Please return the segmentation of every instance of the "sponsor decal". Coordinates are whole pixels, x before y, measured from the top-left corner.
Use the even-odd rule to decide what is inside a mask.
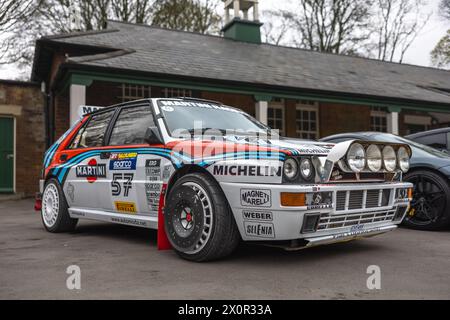
[[[120,212],[128,213],[132,214],[137,212],[136,208],[135,203],[131,202],[128,202],[116,201],[114,202],[116,210]]]
[[[71,214],[69,215],[74,216],[78,216],[85,217],[86,215],[84,212],[74,211],[69,213]]]
[[[261,237],[264,238],[275,238],[274,225],[271,223],[249,222],[244,222],[244,226],[245,232],[247,236]]]
[[[196,107],[210,109],[215,109],[233,112],[238,113],[242,113],[242,111],[228,107],[222,105],[204,102],[179,101],[177,100],[160,100],[158,103],[161,107],[162,110],[166,110],[164,108],[168,106],[173,106],[192,107]]]
[[[132,182],[134,177],[134,173],[113,173],[113,178],[111,182],[111,187],[112,195],[115,196],[120,196],[122,193],[122,189],[123,191],[123,196],[128,197],[129,193],[129,192],[132,188]]]
[[[102,109],[104,107],[96,106],[81,105],[78,111],[80,118],[84,116],[89,113]]]
[[[158,181],[160,180],[161,172],[160,164],[161,160],[159,159],[147,159],[145,163],[145,170],[147,181]]]
[[[112,217],[111,220],[111,222],[113,222],[127,224],[138,226],[145,226],[147,225],[145,221],[141,221],[136,219],[124,218],[120,218]]]
[[[164,111],[169,112],[173,112],[174,110],[174,108],[170,106],[163,106],[160,108]]]
[[[106,176],[106,165],[104,164],[98,164],[96,160],[97,159],[90,159],[87,165],[78,165],[76,168],[76,176],[79,177],[85,177],[89,183],[93,183],[94,182],[99,178],[105,178]]]
[[[240,193],[241,199],[241,205],[245,206],[264,207],[271,207],[271,192],[270,190],[260,189],[241,189]]]
[[[128,153],[112,153],[110,156],[109,170],[136,170],[137,155],[139,155],[135,152],[132,152]]]
[[[74,194],[75,188],[72,183],[69,182],[67,186],[67,193],[71,202],[74,202]]]
[[[282,171],[280,166],[261,166],[251,165],[247,166],[241,165],[216,165],[213,169],[213,174],[215,175],[228,176],[226,175],[233,176],[260,176],[264,177],[271,176],[276,176],[281,177]]]
[[[332,202],[332,193],[330,192],[317,192],[315,193],[308,193],[306,196],[307,209],[328,209],[333,207]]]
[[[273,217],[272,212],[266,211],[256,211],[244,210],[242,211],[243,219],[248,220],[271,221],[273,220]]]

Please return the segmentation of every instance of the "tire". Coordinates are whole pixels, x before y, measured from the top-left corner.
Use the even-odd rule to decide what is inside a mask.
[[[42,197],[41,219],[46,230],[53,233],[66,232],[72,231],[75,229],[78,219],[74,219],[69,216],[68,207],[62,188],[54,178],[47,180]]]
[[[174,184],[166,200],[165,215],[165,229],[169,240],[178,255],[187,260],[199,262],[214,260],[226,257],[234,251],[240,240],[240,235],[230,208],[222,190],[213,178],[203,173],[196,173],[183,176]]]
[[[405,217],[402,224],[410,228],[420,230],[439,230],[444,228],[450,224],[450,184],[438,174],[429,170],[417,170],[409,173],[404,176],[404,180],[414,184],[413,199],[411,203],[411,208]]]

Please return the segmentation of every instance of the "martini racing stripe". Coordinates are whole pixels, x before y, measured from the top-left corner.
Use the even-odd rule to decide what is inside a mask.
[[[104,152],[138,152],[138,155],[142,155],[146,154],[153,155],[158,155],[168,159],[173,163],[176,168],[181,167],[183,162],[177,157],[182,158],[183,161],[189,163],[197,163],[201,166],[207,166],[218,160],[226,160],[231,159],[235,160],[240,159],[251,159],[284,160],[286,154],[275,152],[235,152],[222,154],[212,157],[195,159],[189,158],[179,153],[174,153],[171,149],[155,148],[140,148],[132,149],[134,148],[126,148],[122,149],[94,150],[85,152],[74,157],[67,162],[53,169],[53,174],[57,177],[59,182],[62,182],[67,174],[69,169],[87,158],[97,156]]]

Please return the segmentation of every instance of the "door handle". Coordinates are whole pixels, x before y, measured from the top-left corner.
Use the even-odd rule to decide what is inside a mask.
[[[100,155],[100,159],[109,159],[111,154],[110,152],[101,152]]]
[[[6,157],[6,159],[13,159],[14,158],[14,154],[7,154]]]
[[[61,162],[63,162],[67,161],[68,155],[66,154],[62,154],[59,159],[60,159]]]

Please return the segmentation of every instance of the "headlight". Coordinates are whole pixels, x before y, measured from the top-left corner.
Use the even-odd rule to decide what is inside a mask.
[[[292,158],[289,158],[285,160],[283,169],[285,177],[292,181],[297,175],[298,173],[298,164],[296,160]]]
[[[409,155],[405,147],[400,147],[397,152],[397,157],[400,169],[404,172],[406,172],[409,170],[410,164],[410,160]]]
[[[371,145],[367,148],[366,152],[367,160],[367,165],[370,170],[374,172],[379,171],[381,170],[382,166],[382,156],[380,148],[376,145]]]
[[[302,159],[300,163],[300,173],[303,179],[305,180],[309,180],[311,179],[314,172],[313,164],[312,163],[310,159],[304,158],[306,159]]]
[[[357,172],[359,172],[363,170],[365,166],[366,162],[365,155],[365,151],[362,145],[358,143],[354,143],[356,144],[351,145],[347,153],[347,163],[352,171]]]
[[[395,170],[396,168],[396,163],[397,161],[396,154],[392,146],[385,146],[382,151],[384,166],[387,171],[391,172]]]

